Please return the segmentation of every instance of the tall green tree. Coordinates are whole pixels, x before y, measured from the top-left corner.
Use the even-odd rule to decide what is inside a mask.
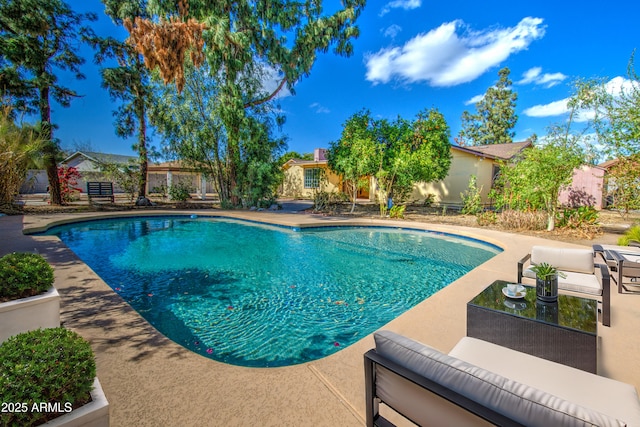
[[[465,110],[461,116],[462,126],[457,140],[460,145],[470,145],[475,146],[479,145],[511,143],[515,134],[513,130],[518,118],[515,112],[517,94],[511,88],[512,81],[509,79],[510,69],[506,67],[498,71],[499,79],[495,86],[488,88],[483,98],[475,104],[476,111],[474,115]]]
[[[241,145],[243,138],[252,135],[251,127],[256,123],[251,118],[251,108],[272,101],[285,86],[293,93],[295,83],[310,73],[319,52],[326,52],[332,45],[336,54],[349,56],[354,51],[350,40],[359,34],[355,22],[365,4],[365,0],[344,0],[342,8],[330,14],[324,14],[321,1],[307,2],[291,2],[264,0],[225,0],[214,2],[200,2],[183,0],[175,2],[157,0],[150,3],[150,10],[155,14],[152,19],[136,19],[127,23],[127,27],[138,50],[144,55],[147,66],[153,68],[158,67],[165,82],[175,81],[179,92],[184,84],[184,65],[186,55],[197,66],[206,58],[212,77],[218,79],[219,117],[226,144],[225,162],[228,169],[230,204],[239,205],[238,185],[241,179],[242,161]],[[257,85],[256,82],[264,69],[272,71],[279,78],[275,89],[267,90],[265,85]]]
[[[379,153],[377,157],[378,166],[375,175],[378,186],[378,193],[381,215],[386,213],[388,199],[395,197],[402,199],[408,195],[416,182],[430,182],[445,178],[447,174],[451,163],[450,142],[450,129],[443,115],[436,109],[422,110],[413,122],[400,118],[392,122],[384,119],[376,122],[374,131]]]
[[[339,140],[331,143],[327,153],[328,166],[344,180],[349,189],[349,195],[352,200],[351,213],[355,210],[357,195],[359,189],[367,185],[369,177],[375,174],[378,165],[376,161],[377,147],[373,132],[374,121],[369,110],[362,110],[349,118],[345,123]]]
[[[254,206],[266,204],[272,201],[276,187],[281,181],[281,169],[276,160],[285,147],[284,139],[274,136],[273,131],[282,120],[274,106],[268,103],[255,106],[250,110],[243,127],[243,134],[238,147],[240,158],[236,165],[240,177],[232,193],[229,162],[227,161],[228,151],[228,138],[220,116],[222,108],[217,80],[212,78],[207,63],[198,69],[187,63],[185,70],[185,80],[182,92],[176,91],[174,87],[161,84],[155,89],[156,101],[150,110],[151,121],[161,136],[163,147],[167,156],[181,159],[210,178],[223,206],[229,207],[233,196],[237,196],[242,205]]]
[[[147,173],[149,157],[147,130],[147,118],[149,107],[152,101],[152,85],[150,79],[150,72],[144,64],[144,59],[129,43],[123,42],[112,37],[93,39],[93,45],[97,49],[96,62],[103,64],[109,60],[115,61],[115,66],[101,68],[102,86],[107,89],[112,99],[122,101],[114,112],[115,122],[115,133],[122,138],[126,138],[136,135],[137,142],[133,147],[139,155],[139,174],[134,175],[139,178],[137,185],[138,198],[142,203],[146,197]],[[103,0],[105,7],[105,13],[110,16],[116,25],[123,25],[123,19],[132,19],[138,16],[147,17],[147,11],[146,1]]]
[[[582,108],[585,92],[578,87],[568,102],[569,116],[564,122],[550,126],[547,135],[537,144],[523,153],[521,158],[514,164],[501,167],[501,182],[499,186],[502,190],[497,202],[498,207],[507,207],[519,209],[542,208],[547,212],[547,231],[555,230],[555,222],[560,190],[570,185],[572,181],[574,169],[580,167],[585,161],[584,137],[587,127],[575,129],[575,121]]]
[[[81,14],[74,12],[68,4],[61,0],[0,0],[0,51],[2,56],[0,60],[0,80],[6,85],[2,88],[15,102],[17,108],[25,108],[28,112],[37,114],[40,119],[41,139],[48,142],[43,150],[43,158],[48,177],[51,203],[57,205],[63,204],[57,172],[57,155],[59,151],[59,145],[53,134],[54,125],[51,119],[51,101],[53,100],[63,107],[68,107],[72,99],[79,96],[74,90],[60,84],[57,73],[61,71],[71,72],[76,79],[84,79],[80,66],[86,61],[76,53],[82,40],[93,35],[91,28],[83,24],[96,19],[95,14]]]

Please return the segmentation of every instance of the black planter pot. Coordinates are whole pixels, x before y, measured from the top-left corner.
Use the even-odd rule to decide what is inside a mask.
[[[558,275],[548,276],[544,279],[539,277],[536,278],[536,295],[538,300],[548,303],[557,302],[558,294]]]

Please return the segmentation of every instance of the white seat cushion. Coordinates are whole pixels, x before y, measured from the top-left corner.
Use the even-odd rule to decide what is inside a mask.
[[[559,289],[574,292],[598,296],[602,295],[602,285],[595,274],[587,274],[568,271],[562,271],[566,276],[566,278],[558,277],[558,285]],[[523,277],[533,279],[537,278],[535,272],[529,267],[523,271]]]

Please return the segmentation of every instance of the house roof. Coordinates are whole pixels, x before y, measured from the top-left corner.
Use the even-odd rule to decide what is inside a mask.
[[[297,159],[293,158],[295,159],[291,159],[284,163],[282,167],[285,169],[287,169],[293,165],[297,165],[302,166],[309,165],[313,166],[314,165],[318,166],[323,165],[327,165],[329,161],[325,160],[321,160],[317,161],[311,160],[305,160]]]
[[[505,160],[510,160],[520,153],[526,148],[532,145],[531,141],[527,140],[527,141],[502,144],[491,144],[479,146],[465,147],[452,145],[452,149],[456,149],[484,157]]]
[[[74,158],[82,156],[94,162],[103,164],[108,163],[123,164],[127,164],[138,159],[139,157],[114,154],[96,152],[82,151],[77,151],[65,159],[64,159],[62,163],[67,163]]]

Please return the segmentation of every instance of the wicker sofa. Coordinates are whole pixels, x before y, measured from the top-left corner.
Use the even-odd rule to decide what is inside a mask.
[[[391,416],[383,417],[380,413],[380,406],[385,405],[404,417],[419,425],[440,426],[464,425],[547,426],[640,426],[640,403],[636,389],[631,385],[542,359],[469,337],[463,337],[448,355],[433,348],[390,331],[379,331],[374,334],[376,347],[365,354],[366,410],[366,426],[389,426]]]

